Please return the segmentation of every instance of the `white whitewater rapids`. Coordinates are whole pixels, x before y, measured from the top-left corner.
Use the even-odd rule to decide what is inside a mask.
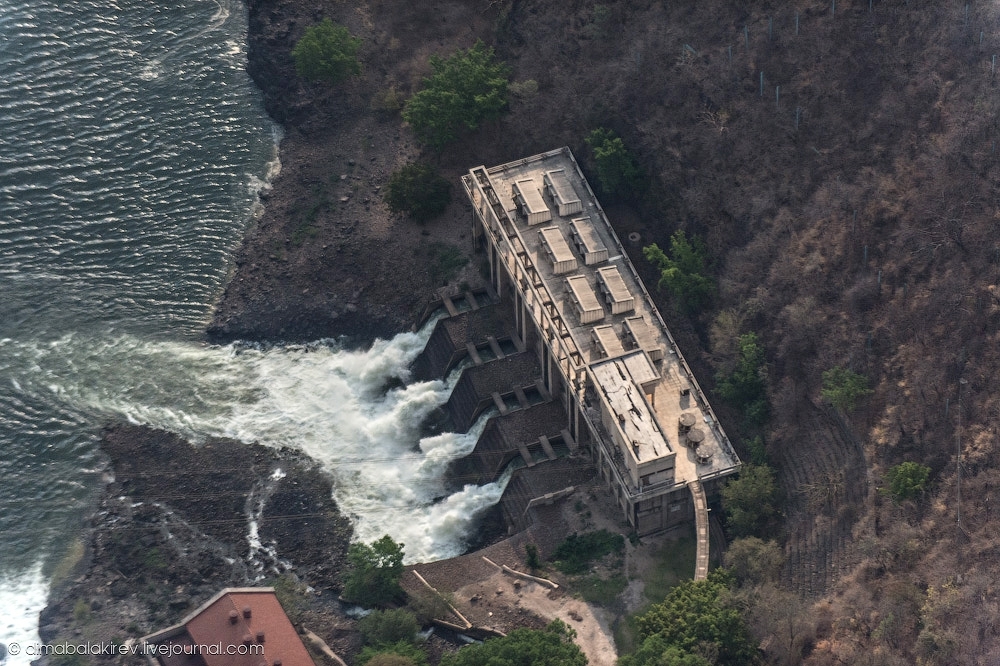
[[[264,349],[149,341],[126,335],[99,339],[71,334],[46,343],[19,344],[9,339],[0,341],[0,355],[9,360],[22,392],[44,397],[87,415],[121,418],[174,432],[197,443],[212,435],[299,449],[321,464],[334,478],[334,497],[341,511],[352,519],[358,540],[370,541],[387,534],[404,543],[407,561],[433,561],[462,553],[482,511],[498,502],[507,478],[482,486],[469,485],[448,496],[443,477],[448,463],[471,452],[485,425],[485,416],[466,434],[447,433],[421,438],[421,426],[428,415],[446,402],[460,373],[454,371],[447,379],[401,385],[408,377],[408,367],[425,346],[434,322],[418,333],[405,333],[361,351],[347,351],[330,342]]]

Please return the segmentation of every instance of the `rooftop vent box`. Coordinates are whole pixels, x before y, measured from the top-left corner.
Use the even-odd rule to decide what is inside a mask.
[[[569,293],[579,319],[582,324],[597,322],[604,318],[605,312],[593,290],[584,276],[577,275],[566,279],[566,288]]]
[[[534,180],[529,178],[517,181],[512,186],[512,195],[519,214],[527,219],[529,225],[539,224],[551,220],[552,215],[543,198]]]
[[[655,362],[664,358],[663,349],[660,345],[657,331],[646,321],[642,315],[635,315],[624,320],[622,324],[623,338],[629,348],[637,347],[647,352],[651,360]]]
[[[602,358],[619,356],[624,354],[625,350],[620,341],[612,325],[607,324],[592,329],[592,338],[597,355]]]
[[[612,314],[618,314],[633,311],[635,300],[616,266],[608,266],[597,271],[597,285],[605,301],[610,307]]]
[[[582,204],[563,168],[545,172],[543,179],[545,189],[557,205],[560,217],[582,212]]]
[[[540,241],[553,267],[553,273],[558,275],[576,270],[578,266],[577,259],[573,254],[562,233],[558,227],[553,226],[539,230]]]
[[[573,242],[583,259],[586,265],[593,265],[607,260],[609,255],[608,249],[601,241],[593,224],[590,217],[574,218],[569,224]]]

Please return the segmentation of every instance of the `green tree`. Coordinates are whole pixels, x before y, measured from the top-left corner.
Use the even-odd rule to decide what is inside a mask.
[[[748,586],[775,581],[780,573],[785,560],[781,547],[774,541],[763,541],[755,536],[734,539],[727,548],[724,557],[724,565],[732,571],[737,583],[741,586]]]
[[[885,476],[889,486],[884,490],[894,501],[898,502],[913,498],[921,494],[926,488],[931,470],[928,466],[908,460],[889,469]]]
[[[506,65],[495,61],[493,49],[478,41],[471,49],[457,52],[445,59],[432,55],[429,62],[434,73],[424,80],[424,88],[412,96],[406,103],[402,113],[403,117],[412,127],[419,140],[438,150],[448,143],[455,140],[463,129],[475,130],[481,122],[499,117],[507,107],[510,70]]]
[[[714,283],[706,273],[707,251],[701,239],[695,236],[689,239],[683,230],[677,230],[671,237],[670,256],[663,252],[655,243],[642,249],[645,258],[660,270],[658,288],[667,290],[676,297],[684,309],[690,312],[695,310],[709,301],[714,293]]]
[[[352,36],[346,27],[333,23],[328,17],[320,23],[308,27],[303,36],[295,45],[292,51],[298,75],[304,79],[311,81],[323,81],[333,85],[339,83],[351,76],[361,72],[356,56],[361,40]]]
[[[727,525],[736,536],[748,536],[758,532],[776,515],[777,489],[772,469],[767,466],[744,465],[737,478],[728,482],[723,488],[721,492],[723,506],[727,515]]]
[[[441,176],[433,166],[421,163],[412,163],[404,166],[392,174],[387,185],[385,199],[392,212],[405,212],[418,222],[424,222],[441,214],[451,201],[451,183]]]
[[[636,619],[642,645],[636,654],[642,654],[647,640],[658,636],[650,651],[654,654],[660,647],[673,646],[687,653],[706,656],[712,655],[715,663],[736,666],[754,663],[757,651],[741,612],[730,603],[728,591],[732,581],[731,575],[723,570],[715,570],[702,581],[687,581],[673,588],[662,603],[656,604]],[[658,662],[634,662],[642,664]]]
[[[400,596],[402,591],[398,584],[403,571],[403,544],[395,542],[390,536],[386,535],[369,545],[362,543],[350,544],[347,555],[349,568],[345,580],[343,595],[346,599],[369,606],[383,605]]]
[[[642,172],[621,138],[611,130],[604,128],[596,128],[584,139],[592,153],[602,194],[610,198],[624,198],[635,197],[644,187],[644,180]]]
[[[769,409],[766,391],[766,373],[764,351],[756,333],[752,332],[741,335],[738,340],[739,356],[736,366],[730,374],[717,377],[717,391],[724,399],[741,409],[747,422],[751,425],[761,425],[767,420]]]
[[[655,634],[644,640],[635,653],[621,657],[618,661],[618,666],[712,666],[710,662],[700,655],[690,653],[675,645],[670,644],[662,634]]]
[[[561,621],[555,620],[543,630],[534,630],[522,628],[516,629],[505,637],[490,639],[481,644],[464,647],[456,653],[443,656],[440,666],[584,666],[588,663],[586,657],[574,642],[575,632]]]
[[[834,407],[843,412],[850,412],[854,410],[859,400],[873,392],[869,387],[868,379],[864,376],[842,367],[836,366],[822,373],[823,385],[821,392],[822,397],[829,401]]]

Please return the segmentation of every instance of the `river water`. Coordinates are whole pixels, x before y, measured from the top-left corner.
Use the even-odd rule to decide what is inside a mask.
[[[388,533],[405,543],[408,560],[429,560],[458,554],[473,529],[475,513],[497,501],[503,484],[472,487],[446,497],[442,479],[446,463],[472,448],[481,425],[468,434],[419,438],[420,420],[446,400],[453,384],[440,380],[384,391],[392,378],[406,379],[407,367],[426,342],[428,331],[403,334],[365,350],[342,350],[333,340],[292,347],[210,346],[200,337],[225,278],[228,259],[258,209],[258,193],[278,168],[276,146],[281,132],[265,115],[259,94],[245,72],[246,7],[238,0],[114,1],[0,0],[0,643],[37,641],[37,614],[44,604],[51,576],[78,546],[81,526],[106,473],[96,445],[100,425],[117,418],[169,429],[197,441],[213,434],[301,448],[335,475],[335,498],[366,541]],[[29,661],[22,655],[7,657],[10,665]]]

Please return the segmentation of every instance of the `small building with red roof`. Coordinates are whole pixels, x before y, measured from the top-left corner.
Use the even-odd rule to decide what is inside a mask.
[[[273,588],[227,588],[218,593],[176,625],[141,638],[140,649],[152,666],[316,666],[278,600]]]

